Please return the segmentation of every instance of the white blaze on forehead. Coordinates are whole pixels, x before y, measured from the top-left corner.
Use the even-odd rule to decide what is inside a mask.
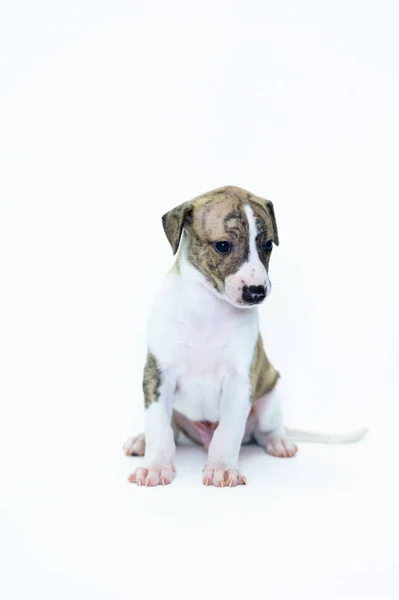
[[[244,210],[245,211],[249,227],[249,253],[248,262],[251,262],[255,260],[259,260],[259,257],[256,244],[256,238],[258,233],[256,223],[252,209],[249,205],[245,205]]]
[[[245,204],[244,209],[247,218],[249,229],[249,254],[247,262],[243,264],[237,275],[245,281],[245,285],[249,286],[252,285],[264,285],[268,294],[270,290],[270,283],[266,269],[259,256],[256,239],[259,232],[254,214],[250,206]]]

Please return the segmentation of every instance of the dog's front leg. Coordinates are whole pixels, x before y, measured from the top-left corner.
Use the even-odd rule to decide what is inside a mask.
[[[238,469],[238,459],[247,419],[250,409],[250,385],[248,377],[236,375],[229,378],[223,386],[220,404],[220,413],[219,424],[214,433],[208,452],[208,460],[203,472],[203,483],[207,485],[212,484],[220,488],[226,485],[230,487],[246,483],[246,479]]]
[[[146,409],[145,444],[145,453],[143,464],[129,477],[129,481],[138,485],[155,486],[160,484],[165,485],[171,483],[174,471],[173,461],[175,452],[175,443],[174,434],[171,422],[173,406],[174,384],[169,374],[165,372],[161,374],[153,369],[148,369],[146,364],[144,375],[144,392]]]

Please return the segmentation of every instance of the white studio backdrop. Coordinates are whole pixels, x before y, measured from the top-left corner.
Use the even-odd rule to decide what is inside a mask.
[[[119,451],[125,438],[143,427],[141,378],[146,349],[146,319],[156,290],[173,260],[161,226],[161,215],[177,204],[221,185],[237,185],[274,201],[281,241],[271,260],[272,296],[261,310],[262,331],[268,353],[283,377],[288,425],[341,432],[364,424],[370,426],[368,457],[381,457],[374,488],[388,485],[387,515],[393,503],[397,417],[399,342],[397,264],[399,125],[398,6],[393,2],[167,2],[1,2],[0,7],[0,168],[1,402],[0,445],[2,469],[5,554],[12,563],[6,585],[19,578],[17,564],[25,564],[15,539],[23,539],[36,565],[25,568],[51,597],[61,572],[66,579],[65,597],[123,598],[122,586],[112,595],[113,578],[110,574],[103,587],[93,583],[108,555],[97,549],[87,571],[73,562],[79,538],[64,523],[62,553],[55,533],[66,513],[76,523],[94,511],[83,547],[99,535],[96,518],[103,522],[105,538],[115,547],[123,545],[106,513],[117,514],[121,484],[134,466]],[[129,537],[135,526],[131,506],[139,522],[147,501],[130,496],[132,486],[121,499]],[[189,482],[192,503],[201,492],[199,470]],[[370,596],[391,598],[391,583],[383,590],[378,581]],[[105,494],[100,510],[92,506],[94,481],[97,495]],[[22,599],[25,589],[17,587],[5,597]],[[152,494],[150,504],[163,525],[160,507]],[[327,450],[331,467],[342,449]],[[140,540],[150,555],[150,539]],[[217,499],[216,514],[222,515],[221,499]],[[391,569],[387,556],[380,569]],[[373,573],[373,559],[364,568]]]

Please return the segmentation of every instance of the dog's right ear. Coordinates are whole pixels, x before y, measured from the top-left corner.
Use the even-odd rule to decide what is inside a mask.
[[[187,223],[191,223],[192,219],[192,206],[191,202],[185,202],[163,215],[162,220],[163,227],[167,238],[172,248],[174,255],[177,252],[179,245],[184,225]]]

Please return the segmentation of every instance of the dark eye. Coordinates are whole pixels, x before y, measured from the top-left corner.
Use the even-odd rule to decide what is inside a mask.
[[[264,244],[263,248],[265,252],[270,252],[272,250],[273,246],[273,242],[271,239]]]
[[[231,245],[228,241],[219,241],[215,243],[215,248],[219,253],[226,254],[231,251],[232,246]]]

